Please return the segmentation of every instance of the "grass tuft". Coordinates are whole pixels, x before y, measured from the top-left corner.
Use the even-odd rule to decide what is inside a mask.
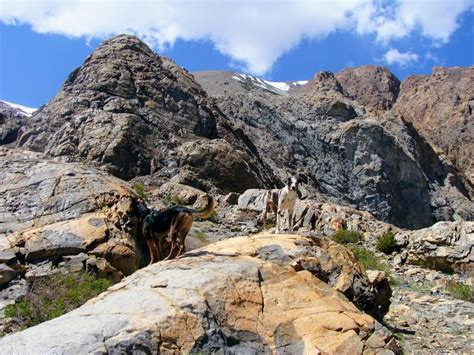
[[[452,281],[447,287],[447,289],[451,296],[454,298],[470,302],[474,302],[474,288],[471,286],[461,283],[456,282]]]
[[[178,195],[176,194],[168,194],[170,195],[166,195],[162,200],[162,201],[166,206],[175,205],[185,205],[185,200]]]
[[[206,233],[202,232],[203,231],[200,231],[196,232],[196,238],[200,241],[204,243],[208,243],[209,241]]]
[[[379,251],[384,253],[388,255],[395,251],[399,251],[399,247],[396,242],[394,233],[391,231],[387,231],[380,236],[377,241],[376,248]]]
[[[133,186],[133,188],[137,194],[142,199],[146,202],[150,201],[149,200],[149,196],[145,189],[144,185],[139,183],[135,183]]]
[[[4,313],[6,317],[14,319],[23,329],[60,316],[80,306],[90,299],[98,295],[112,285],[112,281],[105,279],[98,279],[91,275],[83,272],[65,275],[61,273],[56,273],[52,275],[38,278],[31,284],[27,293],[24,297],[14,304],[6,306]]]
[[[334,233],[330,238],[336,242],[340,244],[345,244],[343,245],[357,243],[363,240],[364,239],[364,235],[362,233],[350,230],[343,229]]]
[[[374,253],[370,250],[359,245],[355,244],[348,244],[347,247],[354,253],[356,257],[363,266],[365,270],[376,270],[384,272],[389,281],[390,285],[393,287],[399,287],[401,284],[401,280],[393,275],[388,264],[384,261],[380,261]]]

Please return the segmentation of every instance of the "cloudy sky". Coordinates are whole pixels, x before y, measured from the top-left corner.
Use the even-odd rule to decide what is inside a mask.
[[[168,56],[191,71],[223,69],[249,73],[275,81],[303,80],[311,77],[319,70],[338,71],[346,67],[373,64],[387,66],[402,80],[408,75],[430,73],[433,65],[468,66],[474,63],[474,0],[264,0],[119,0],[0,0],[0,99],[35,107],[45,103],[53,97],[71,71],[80,64],[102,40],[119,33],[135,34],[148,43],[157,53]]]

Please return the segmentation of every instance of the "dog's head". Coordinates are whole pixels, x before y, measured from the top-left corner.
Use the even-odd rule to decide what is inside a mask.
[[[300,180],[293,177],[290,177],[287,182],[287,186],[289,191],[298,191],[298,187],[300,183]]]
[[[133,214],[140,220],[142,220],[150,211],[150,210],[144,202],[140,200],[134,200],[136,199],[132,200],[131,209]]]

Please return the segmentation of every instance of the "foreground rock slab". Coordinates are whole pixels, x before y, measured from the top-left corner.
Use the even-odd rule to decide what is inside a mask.
[[[334,264],[339,263],[337,256],[346,260],[338,275],[329,273],[335,280],[347,277],[347,265],[353,262],[345,249],[330,242],[326,245],[315,245],[311,239],[295,235],[257,235],[226,240],[186,254],[183,258],[159,263],[138,271],[85,305],[63,316],[0,340],[0,353],[105,353],[141,351],[150,352],[209,352],[221,350],[242,353],[313,353],[317,352],[363,354],[381,353],[390,354],[398,349],[391,334],[370,316],[362,312],[341,293],[305,268],[304,261],[308,261],[315,252],[326,252]],[[354,261],[353,267],[361,277],[367,276]]]

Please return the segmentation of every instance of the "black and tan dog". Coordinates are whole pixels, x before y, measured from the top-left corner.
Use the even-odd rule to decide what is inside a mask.
[[[179,205],[173,206],[160,211],[150,210],[143,202],[139,202],[134,209],[139,220],[139,227],[144,238],[147,244],[150,256],[150,264],[162,259],[163,244],[165,239],[168,238],[171,244],[170,250],[168,255],[164,260],[171,258],[175,250],[177,242],[180,244],[176,258],[184,253],[184,245],[185,239],[192,226],[193,218],[200,218],[205,219],[210,217],[215,206],[213,198],[209,195],[206,207],[203,211],[199,211]]]

